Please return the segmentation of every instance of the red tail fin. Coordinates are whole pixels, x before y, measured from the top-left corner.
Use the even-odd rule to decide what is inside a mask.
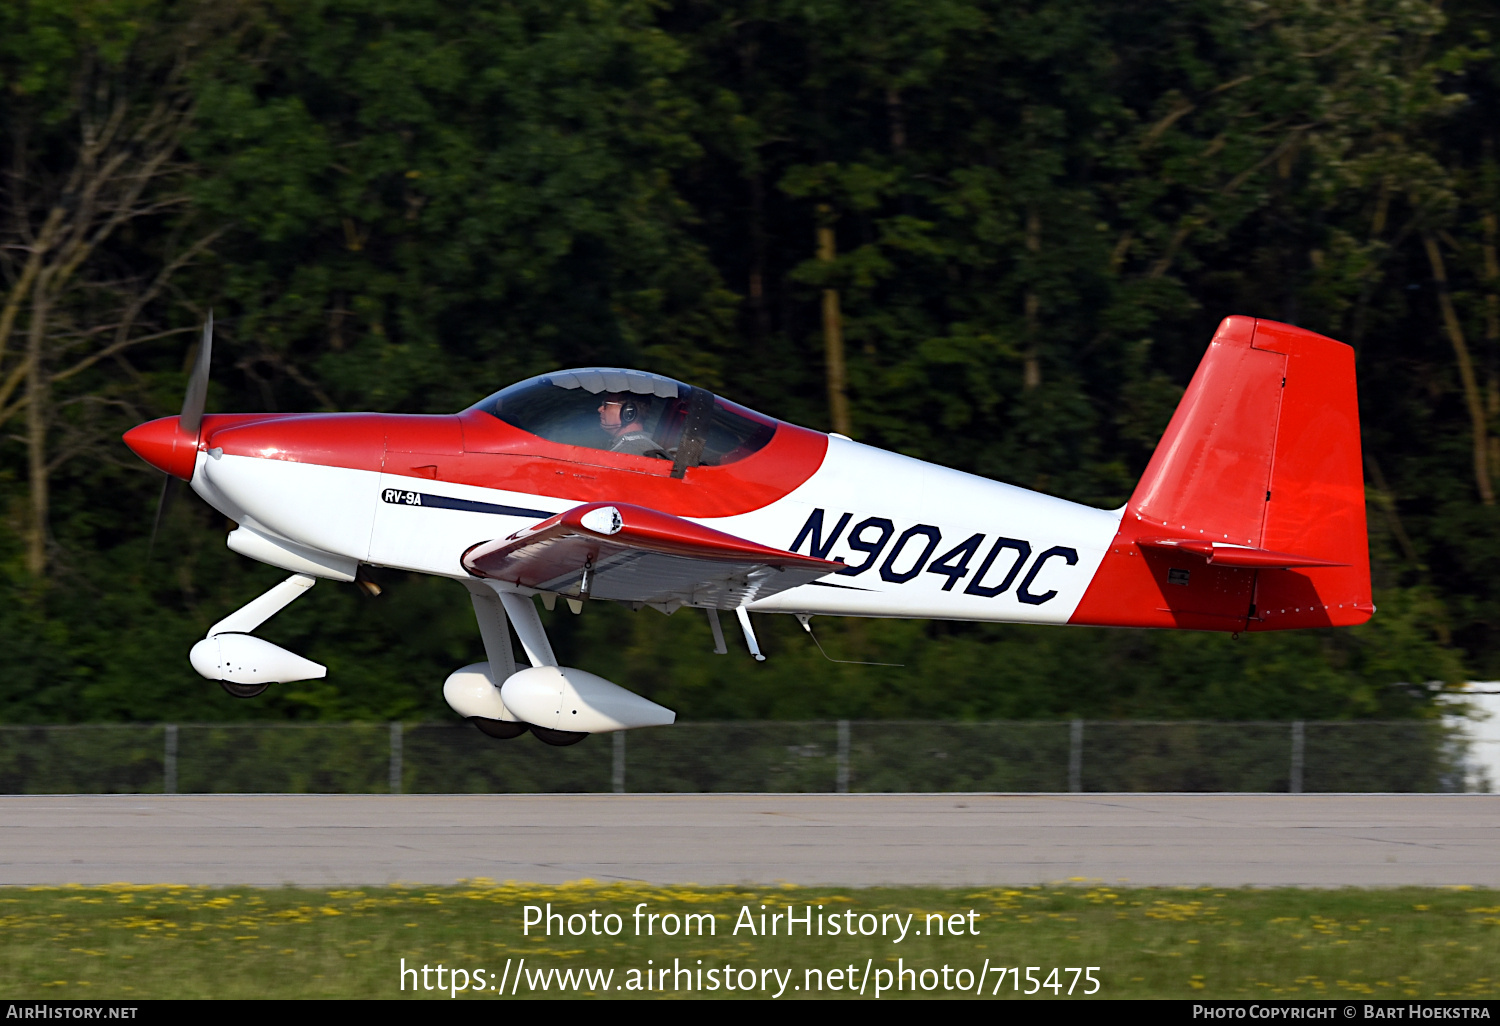
[[[1357,624],[1372,614],[1356,387],[1351,347],[1286,324],[1237,316],[1222,322],[1127,507],[1118,536],[1070,622],[1240,631]]]

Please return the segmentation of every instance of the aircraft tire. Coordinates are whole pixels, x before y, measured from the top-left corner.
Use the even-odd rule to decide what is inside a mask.
[[[231,696],[242,699],[256,698],[267,690],[270,684],[242,684],[223,680],[219,681],[222,688]]]
[[[529,725],[523,722],[502,720],[479,717],[469,717],[469,722],[473,723],[480,731],[491,738],[500,739],[511,739],[519,736],[528,730]]]
[[[531,724],[531,732],[539,739],[550,746],[561,747],[576,744],[589,736],[587,732],[572,732],[539,727]]]

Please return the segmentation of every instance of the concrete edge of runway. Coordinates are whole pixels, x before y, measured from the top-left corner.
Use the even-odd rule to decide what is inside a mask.
[[[0,795],[0,801],[9,798],[163,798],[312,797],[453,798],[476,797],[506,798],[637,797],[659,799],[676,797],[698,799],[721,797],[792,799],[798,798],[843,799],[977,797],[1050,798],[1110,798],[1191,797],[1195,798],[1238,797],[1277,797],[1301,799],[1328,798],[1392,797],[1493,798],[1497,792],[1197,792],[1169,791],[1147,792],[1002,792],[998,791],[886,792],[631,792],[589,791],[585,792],[353,792],[184,792],[168,794],[156,792],[53,792]]]

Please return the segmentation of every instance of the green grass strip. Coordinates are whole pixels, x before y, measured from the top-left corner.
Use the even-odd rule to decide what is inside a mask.
[[[1500,995],[1500,892],[1469,889],[1275,890],[1114,888],[1086,881],[1046,887],[928,889],[659,887],[586,881],[556,886],[477,881],[458,886],[313,890],[124,885],[0,890],[0,997],[32,999],[235,998],[433,998],[474,1001],[608,992],[612,996],[844,997],[871,997],[884,979],[883,997],[974,997],[981,983],[985,999],[1025,997],[1030,966],[1038,998],[1081,997],[1089,985],[1071,969],[1093,966],[1101,998],[1493,998]],[[562,918],[524,932],[526,905],[547,910]],[[462,969],[471,989],[455,992],[454,968]],[[687,915],[705,935],[683,935]],[[785,917],[789,904],[797,920],[788,938]]]

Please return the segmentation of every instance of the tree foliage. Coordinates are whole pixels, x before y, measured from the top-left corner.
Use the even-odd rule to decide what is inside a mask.
[[[905,664],[878,669],[827,664],[793,622],[765,617],[769,663],[711,656],[705,623],[600,605],[550,617],[560,653],[695,717],[954,716],[1348,717],[1430,715],[1435,683],[1500,672],[1500,300],[1496,14],[1483,3],[1443,7],[1420,0],[1202,0],[1150,5],[1113,0],[815,0],[315,1],[299,4],[95,0],[0,11],[0,148],[8,219],[0,237],[0,390],[4,673],[0,717],[14,719],[441,716],[440,680],[480,650],[464,591],[450,582],[389,576],[378,601],[328,583],[268,624],[263,633],[331,666],[329,680],[279,687],[259,703],[233,703],[191,673],[184,654],[206,626],[276,578],[220,546],[221,520],[200,504],[172,512],[170,555],[145,559],[157,478],[114,441],[130,425],[180,404],[186,337],[211,304],[221,327],[210,409],[452,411],[518,377],[556,366],[615,362],[702,382],[745,404],[809,426],[831,426],[824,336],[834,315],[843,345],[850,431],[869,443],[1102,507],[1126,499],[1219,318],[1238,312],[1292,321],[1357,347],[1379,615],[1360,629],[1246,637],[919,623],[814,622],[834,656]],[[97,242],[47,291],[38,291],[52,209]],[[106,233],[84,218],[74,182],[96,183],[100,207],[126,212]],[[131,140],[111,172],[100,124]]]

